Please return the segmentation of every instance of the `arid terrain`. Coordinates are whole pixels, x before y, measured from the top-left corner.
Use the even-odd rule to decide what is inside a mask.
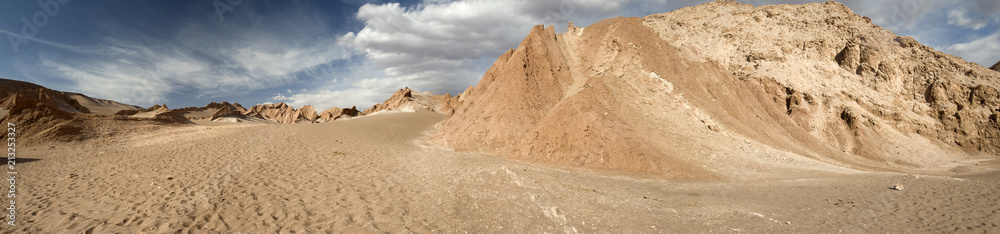
[[[460,233],[791,233],[1000,233],[1000,72],[924,46],[912,38],[898,36],[836,2],[756,7],[731,1],[719,1],[639,18],[611,18],[581,28],[570,23],[566,33],[556,33],[553,26],[536,25],[518,47],[501,55],[476,85],[457,95],[440,95],[401,88],[382,103],[366,109],[336,107],[320,111],[309,105],[296,108],[285,103],[245,106],[227,102],[173,109],[164,104],[146,108],[59,91],[26,82],[0,79],[0,117],[16,126],[16,226],[2,225],[3,233],[83,232],[87,233],[188,232],[316,233],[431,232]]]
[[[193,230],[267,232],[624,232],[808,232],[979,232],[998,229],[1000,204],[995,199],[1000,192],[1000,174],[994,172],[959,175],[931,176],[886,172],[867,172],[833,168],[793,172],[767,179],[716,181],[665,180],[642,175],[542,166],[474,153],[461,153],[429,146],[420,140],[444,115],[424,111],[412,113],[397,113],[312,125],[246,124],[180,127],[83,143],[43,145],[21,149],[19,202],[23,202],[18,227],[4,227],[5,232],[185,232]],[[906,187],[900,191],[889,189],[898,183]]]

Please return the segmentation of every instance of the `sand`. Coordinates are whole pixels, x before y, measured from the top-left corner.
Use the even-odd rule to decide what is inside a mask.
[[[118,112],[124,110],[135,110],[142,109],[135,106],[119,103],[114,101],[92,98],[85,95],[74,93],[66,93],[69,97],[77,101],[81,105],[85,107],[89,110],[91,114],[108,115],[113,115]]]
[[[331,108],[319,115],[312,106],[292,107],[284,103],[251,106],[250,110],[225,102],[172,110],[161,104],[141,111],[130,105],[52,90],[25,82],[0,79],[0,117],[18,123],[16,226],[2,226],[1,233],[83,232],[88,233],[188,232],[315,233],[429,232],[520,233],[789,233],[885,233],[1000,232],[1000,134],[997,73],[889,32],[837,2],[756,7],[729,1],[719,1],[641,18],[611,18],[583,28],[570,24],[566,33],[556,34],[554,27],[535,26],[519,47],[502,54],[477,85],[453,97],[401,89],[385,101],[359,115],[356,108]]]
[[[785,174],[783,178],[706,182],[658,179],[637,174],[542,166],[482,154],[462,153],[433,147],[424,140],[428,129],[446,117],[438,113],[422,111],[411,113],[399,112],[317,124],[238,124],[165,128],[149,133],[125,134],[85,143],[61,143],[23,148],[20,152],[17,226],[0,228],[4,233],[25,232],[244,232],[265,233],[453,232],[564,233],[591,232],[857,232],[977,232],[1000,230],[1000,173],[983,171],[969,175],[917,176],[895,173],[805,171]],[[980,161],[981,166],[997,166],[997,161]],[[906,185],[903,191],[889,189],[896,183]]]

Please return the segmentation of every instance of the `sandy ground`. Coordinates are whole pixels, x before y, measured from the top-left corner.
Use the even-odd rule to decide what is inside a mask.
[[[78,144],[36,146],[20,149],[16,226],[0,227],[3,233],[91,232],[95,233],[180,232],[342,233],[401,232],[601,233],[814,232],[828,233],[889,232],[1000,232],[1000,172],[987,172],[958,176],[918,176],[896,173],[833,174],[828,172],[788,174],[785,179],[708,182],[674,181],[604,172],[536,166],[482,154],[459,153],[428,146],[421,141],[426,131],[445,116],[431,112],[385,114],[320,124],[231,124],[170,128],[155,133],[121,136]],[[906,187],[901,191],[889,189],[898,182]]]

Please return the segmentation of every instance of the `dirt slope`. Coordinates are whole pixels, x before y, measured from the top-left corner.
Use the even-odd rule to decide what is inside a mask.
[[[765,173],[773,167],[816,169],[815,161],[858,169],[903,170],[931,168],[982,153],[995,154],[1000,148],[996,118],[998,112],[997,73],[918,44],[910,38],[896,36],[837,3],[771,6],[758,7],[732,2],[715,2],[648,17],[607,19],[583,29],[570,25],[567,33],[556,35],[552,29],[536,26],[518,48],[501,55],[476,86],[446,102],[455,109],[451,118],[441,123],[436,137],[457,150],[488,152],[533,161],[555,164],[653,173],[671,177],[714,178],[749,173]]]
[[[137,106],[126,104],[120,103],[115,101],[93,98],[87,96],[83,94],[75,93],[66,93],[69,97],[77,101],[81,105],[85,107],[93,114],[108,115],[112,115],[120,111],[125,110],[137,110],[142,108]]]

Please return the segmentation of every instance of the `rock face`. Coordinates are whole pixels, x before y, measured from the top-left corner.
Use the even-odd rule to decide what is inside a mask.
[[[972,154],[1000,152],[1000,125],[996,124],[1000,108],[997,73],[919,44],[911,38],[895,36],[837,2],[755,7],[734,2],[719,1],[640,18],[611,18],[580,29],[570,24],[567,33],[557,35],[551,27],[535,26],[519,47],[501,55],[476,86],[446,101],[441,107],[454,110],[451,118],[439,124],[436,136],[459,151],[480,151],[545,163],[652,173],[670,177],[712,178],[753,167],[774,167],[788,164],[787,160],[764,160],[779,154],[791,161],[820,161],[859,169],[931,167]],[[769,153],[746,153],[751,147],[767,149]]]
[[[301,118],[303,118],[309,122],[314,122],[318,119],[318,115],[316,110],[315,109],[315,108],[310,105],[306,105],[296,110],[296,114]]]
[[[71,113],[91,113],[88,109],[80,104],[80,103],[68,95],[72,93],[66,93],[53,90],[34,84],[26,82],[4,79],[0,79],[0,97],[4,98],[4,103],[14,104],[12,99],[21,99],[22,104],[27,104],[27,101],[33,101],[40,105]],[[5,106],[2,108],[11,109],[15,106]]]
[[[831,148],[882,161],[894,161],[897,155],[917,155],[921,157],[935,157],[929,152],[909,144],[927,139],[949,148],[958,147],[970,152],[1000,153],[1000,133],[995,116],[1000,113],[998,94],[998,75],[977,65],[919,44],[914,38],[902,37],[871,23],[871,19],[854,14],[847,6],[834,2],[799,5],[786,5],[755,7],[734,2],[715,2],[667,13],[648,16],[643,19],[644,24],[654,29],[668,43],[693,51],[697,57],[716,62],[741,80],[756,80],[787,112],[794,122]],[[914,150],[895,150],[886,146],[898,146]]]
[[[256,105],[247,110],[243,114],[247,116],[257,116],[265,119],[272,120],[279,123],[295,123],[304,118],[305,117],[300,116],[298,111],[284,103],[278,103],[274,104],[268,104]]]
[[[134,114],[132,114],[132,117],[154,117],[160,114],[166,113],[172,111],[165,105],[167,104],[162,104],[158,105],[155,105],[151,107],[145,109],[139,110]]]
[[[312,106],[308,105],[298,109],[293,108],[285,103],[278,103],[276,104],[268,104],[256,105],[245,111],[242,114],[246,116],[260,118],[286,124],[299,123],[312,123],[317,121],[320,117]]]
[[[134,114],[129,115],[129,117],[136,118],[141,118],[158,119],[171,122],[186,123],[192,123],[188,118],[184,116],[183,111],[169,109],[164,103],[160,105],[155,105],[149,108],[141,110]]]
[[[319,114],[318,119],[319,122],[328,122],[333,121],[339,119],[350,118],[354,117],[359,116],[360,112],[358,111],[356,107],[346,108],[338,108],[334,107],[326,110]]]
[[[216,103],[212,102],[204,108],[213,108],[217,110],[209,117],[212,121],[227,117],[245,117],[242,112],[248,111],[238,103],[234,104],[230,104],[226,102],[220,103]]]
[[[435,100],[436,98],[440,104],[437,111],[448,116],[452,116],[455,112],[464,102],[466,97],[473,88],[474,87],[469,87],[467,90],[455,96],[451,96],[450,94],[447,94],[435,96]]]
[[[998,62],[991,66],[990,69],[996,71],[1000,72],[1000,61],[998,61]]]
[[[378,112],[400,107],[404,102],[409,102],[412,98],[412,91],[407,87],[399,90],[392,94],[387,100],[380,104],[376,104],[372,107],[362,112],[363,115],[369,115]]]
[[[20,133],[18,142],[29,142],[29,139],[24,139],[27,135],[31,138],[47,138],[69,141],[84,138],[81,133],[86,130],[78,125],[84,119],[78,116],[90,111],[63,93],[25,82],[4,79],[0,79],[0,115],[3,119],[3,124],[13,123]]]
[[[396,111],[411,112],[421,109],[436,111],[441,104],[439,103],[440,98],[436,98],[429,93],[414,92],[407,87],[397,91],[381,104],[376,104],[372,107],[362,112],[361,115],[369,115],[385,111],[396,110]]]

